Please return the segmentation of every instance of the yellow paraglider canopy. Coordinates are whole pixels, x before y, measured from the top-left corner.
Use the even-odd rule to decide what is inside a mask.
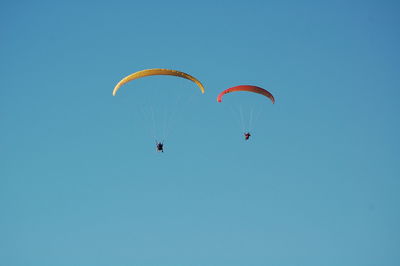
[[[196,83],[203,93],[204,93],[204,87],[199,80],[192,76],[183,72],[177,71],[178,70],[160,69],[145,69],[147,70],[142,70],[134,73],[124,78],[120,81],[118,83],[115,87],[112,93],[114,97],[115,96],[120,87],[126,83],[136,79],[148,76],[157,75],[168,75],[180,77],[187,79]]]

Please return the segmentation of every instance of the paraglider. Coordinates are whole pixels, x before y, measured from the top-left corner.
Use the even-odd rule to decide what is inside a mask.
[[[202,93],[204,93],[205,89],[201,82],[194,77],[186,73],[175,70],[165,69],[159,69],[155,68],[157,69],[148,69],[139,71],[127,76],[118,82],[118,83],[115,87],[112,93],[114,97],[115,96],[120,87],[125,84],[136,79],[137,79],[148,76],[159,75],[166,75],[175,76],[187,79],[195,83],[200,88]]]
[[[120,87],[127,83],[137,79],[149,76],[164,75],[170,76],[174,76],[186,79],[195,83],[200,89],[203,94],[205,91],[204,87],[200,81],[194,77],[186,73],[180,71],[168,69],[155,68],[153,69],[147,69],[136,72],[125,77],[118,82],[112,91],[112,95],[115,96]],[[160,124],[163,126],[163,134],[161,138],[165,138],[169,127],[169,123],[171,118],[174,113],[168,113],[168,110],[164,109],[161,111],[159,107],[159,115],[163,117],[163,121],[159,124],[157,121],[157,112],[153,112],[155,108],[156,110],[158,106],[147,106],[150,107],[149,114],[151,114],[150,118],[146,120],[153,121],[153,134],[156,139],[159,137],[161,133],[156,130],[157,126]],[[156,152],[164,152],[164,146],[163,142],[159,142],[156,140]],[[176,104],[172,107],[177,107],[178,105]]]
[[[241,85],[233,87],[227,89],[223,91],[217,96],[217,100],[218,102],[222,102],[223,95],[233,92],[241,91],[250,92],[256,93],[264,96],[271,100],[273,104],[275,103],[275,99],[273,95],[268,91],[260,87],[255,86],[251,85]],[[249,131],[245,131],[243,134],[246,141],[249,140],[249,139],[251,135]],[[244,130],[244,125],[243,128]]]
[[[225,94],[237,91],[245,91],[257,93],[265,96],[271,100],[274,105],[275,100],[272,94],[266,90],[262,88],[256,86],[248,85],[240,85],[238,86],[232,87],[225,90],[218,95],[217,100],[218,102],[222,102],[222,98]]]
[[[156,140],[156,151],[159,152],[163,152],[163,146],[164,146],[163,142],[157,142]]]

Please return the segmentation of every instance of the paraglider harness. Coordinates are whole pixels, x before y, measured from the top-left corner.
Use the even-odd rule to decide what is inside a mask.
[[[163,152],[163,145],[164,145],[162,140],[162,142],[158,142],[156,139],[156,148],[157,152]]]
[[[249,140],[249,137],[252,135],[248,132],[246,132],[244,133],[245,139],[245,140]]]

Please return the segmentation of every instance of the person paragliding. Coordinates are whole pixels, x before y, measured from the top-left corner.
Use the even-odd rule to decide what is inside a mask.
[[[157,142],[156,140],[156,148],[157,152],[163,152],[163,143],[161,142]]]
[[[222,99],[225,94],[229,94],[229,93],[241,91],[248,92],[256,93],[264,96],[268,98],[273,104],[275,103],[275,99],[273,95],[268,91],[260,87],[251,85],[241,85],[233,87],[227,89],[223,91],[217,96],[217,101],[222,103]],[[250,139],[251,134],[247,131],[246,130],[243,134],[246,141]],[[243,124],[243,131],[245,130],[245,126]],[[251,117],[250,120],[251,122]]]
[[[195,83],[200,89],[202,94],[205,92],[205,88],[199,80],[192,76],[186,73],[179,71],[175,70],[158,68],[148,69],[138,71],[123,78],[116,84],[112,92],[112,95],[115,96],[121,87],[127,83],[144,77],[161,75],[168,76],[173,76],[181,78],[186,79]],[[156,152],[163,152],[163,142],[158,142],[156,139]],[[169,118],[165,118],[164,122],[166,127]],[[155,125],[154,118],[154,113],[152,109],[153,121]],[[156,138],[156,132],[154,132],[154,137]],[[167,115],[164,116],[167,117]]]

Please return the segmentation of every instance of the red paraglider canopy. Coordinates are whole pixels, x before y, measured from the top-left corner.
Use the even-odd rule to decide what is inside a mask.
[[[240,85],[238,86],[232,87],[225,90],[218,95],[217,100],[218,102],[222,102],[222,98],[225,94],[237,91],[247,91],[256,93],[261,94],[269,98],[274,104],[275,100],[272,94],[266,90],[262,88],[256,86],[248,85]]]

